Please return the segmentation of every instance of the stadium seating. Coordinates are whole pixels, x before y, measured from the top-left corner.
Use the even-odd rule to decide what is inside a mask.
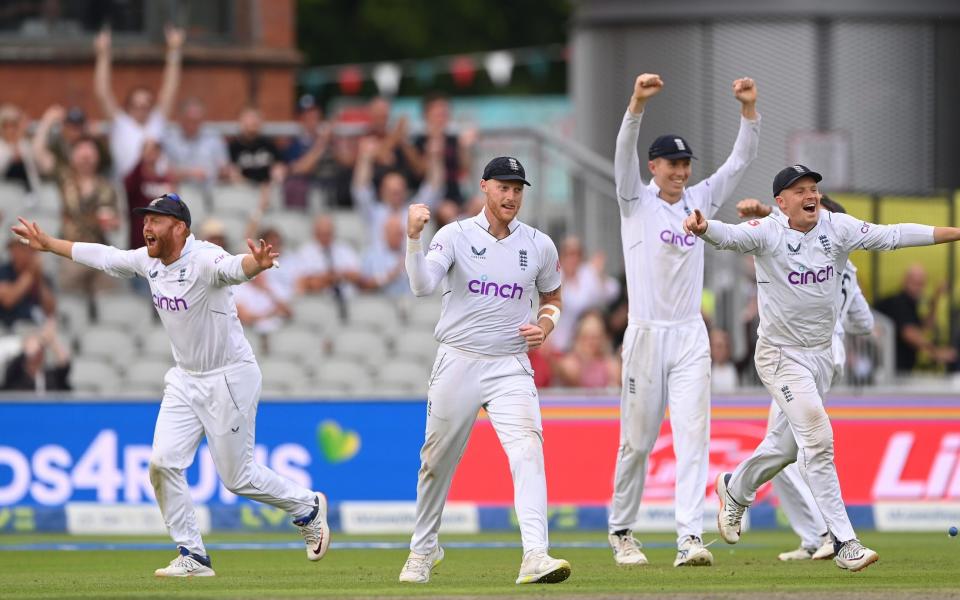
[[[136,348],[133,337],[130,332],[114,326],[92,326],[77,336],[79,355],[86,358],[99,359],[119,365],[130,364],[132,358],[137,356]]]
[[[119,369],[107,361],[92,358],[78,357],[73,359],[69,377],[69,381],[73,390],[80,393],[105,394],[114,394],[119,391],[121,378]]]
[[[126,393],[161,396],[164,388],[164,379],[167,372],[173,365],[172,357],[165,360],[150,358],[141,358],[130,364],[125,371],[125,376],[123,382],[123,391]]]

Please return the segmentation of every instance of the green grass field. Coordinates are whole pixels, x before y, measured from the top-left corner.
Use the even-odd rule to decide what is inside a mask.
[[[217,577],[180,580],[156,579],[151,573],[174,558],[174,550],[73,551],[59,550],[0,551],[0,599],[9,600],[28,598],[257,598],[440,596],[490,596],[621,597],[645,595],[715,598],[850,597],[888,598],[953,597],[960,595],[960,539],[937,533],[863,533],[864,541],[879,552],[881,561],[860,573],[847,573],[835,567],[832,561],[780,563],[775,554],[794,547],[797,539],[785,532],[746,532],[741,545],[712,544],[716,567],[673,569],[673,535],[642,535],[651,566],[628,569],[615,567],[607,548],[556,548],[551,554],[570,560],[574,572],[566,583],[549,586],[515,586],[521,551],[515,548],[481,549],[450,548],[428,585],[399,585],[396,580],[407,553],[401,549],[339,549],[335,544],[350,541],[406,541],[396,536],[334,536],[334,547],[320,563],[308,563],[301,550],[228,550],[210,551]],[[16,544],[165,541],[161,538],[75,537],[37,535],[0,535],[0,547]],[[238,534],[209,535],[206,542],[289,542],[298,539],[292,530],[290,536]],[[598,542],[605,540],[603,532],[552,535],[553,543]],[[441,541],[518,541],[518,534],[504,533],[469,536],[447,536]]]

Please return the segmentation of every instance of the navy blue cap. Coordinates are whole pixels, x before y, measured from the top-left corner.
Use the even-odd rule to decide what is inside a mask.
[[[783,190],[789,187],[795,182],[801,178],[806,177],[811,177],[817,182],[822,181],[822,176],[818,173],[811,170],[806,166],[797,164],[782,169],[775,177],[773,184],[773,195],[775,199]]]
[[[188,207],[176,193],[167,193],[160,197],[153,199],[148,206],[133,208],[134,214],[158,214],[171,216],[184,222],[189,228],[191,224],[191,216]]]
[[[82,124],[86,122],[86,115],[82,108],[75,106],[69,109],[66,113],[65,117],[65,121],[74,124]]]
[[[314,96],[310,94],[304,94],[299,97],[298,102],[298,112],[304,112],[311,109],[318,108],[316,100]]]
[[[523,166],[516,158],[510,157],[496,157],[489,162],[484,169],[482,179],[511,180],[521,181],[528,186],[532,185],[525,178],[525,171]]]
[[[696,158],[693,154],[690,145],[680,136],[672,134],[668,134],[656,138],[649,148],[648,155],[650,160],[657,158],[673,159],[684,158]]]

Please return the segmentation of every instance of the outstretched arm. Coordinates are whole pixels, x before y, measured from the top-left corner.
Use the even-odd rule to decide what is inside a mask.
[[[95,36],[94,45],[96,57],[94,79],[94,86],[95,94],[105,118],[109,120],[113,119],[119,110],[116,100],[111,89],[111,34],[109,29],[104,29]]]
[[[34,133],[32,144],[34,155],[38,169],[42,175],[52,172],[56,164],[56,160],[48,145],[50,131],[54,124],[58,124],[63,122],[65,115],[65,111],[61,105],[51,105],[44,113]]]
[[[56,238],[43,231],[36,222],[31,222],[19,217],[20,224],[12,227],[12,231],[25,243],[36,250],[50,252],[79,263],[105,272],[113,277],[129,278],[142,273],[135,250],[120,250],[114,247],[101,244],[77,242]]]
[[[273,251],[272,245],[267,244],[262,238],[256,246],[251,239],[247,239],[247,245],[250,250],[250,253],[243,255],[241,262],[242,269],[244,274],[248,279],[252,279],[265,270],[277,266],[279,269],[279,264],[275,259],[279,257],[279,253]]]
[[[732,250],[742,253],[760,254],[766,246],[765,236],[761,221],[753,220],[735,225],[728,224],[715,220],[707,220],[698,208],[684,220],[683,226],[685,231],[698,236],[718,249]]]
[[[158,109],[165,120],[170,118],[180,84],[182,56],[182,48],[185,38],[184,29],[168,26],[165,31],[167,46],[166,60],[162,83],[158,98]]]

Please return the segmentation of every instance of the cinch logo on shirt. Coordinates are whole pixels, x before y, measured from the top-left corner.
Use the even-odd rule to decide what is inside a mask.
[[[683,247],[691,247],[694,245],[696,237],[692,234],[685,235],[681,235],[668,230],[663,230],[660,235],[661,241],[667,244]]]
[[[188,305],[185,299],[180,297],[174,297],[172,298],[157,294],[153,294],[152,297],[154,306],[159,310],[166,310],[172,312],[177,312],[183,310],[188,310]]]
[[[812,283],[821,283],[830,279],[834,274],[834,269],[832,265],[825,268],[815,271],[798,272],[794,271],[788,275],[788,282],[793,285],[804,285]]]
[[[517,299],[522,299],[523,288],[518,284],[500,284],[491,281],[487,281],[487,276],[485,275],[478,279],[471,280],[468,284],[468,290],[473,294],[488,296],[497,296],[502,298]]]

